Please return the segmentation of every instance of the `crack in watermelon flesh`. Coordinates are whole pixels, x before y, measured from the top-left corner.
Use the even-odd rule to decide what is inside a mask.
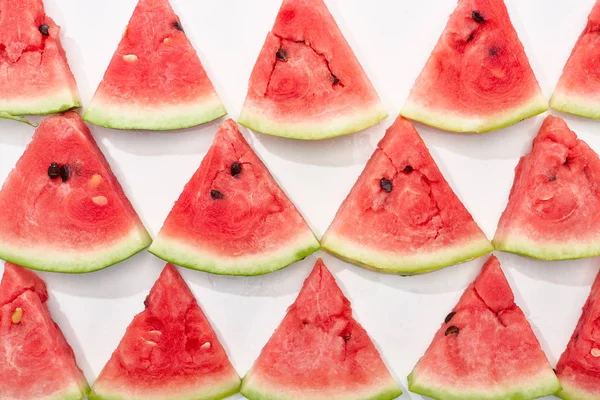
[[[322,0],[284,0],[272,30],[267,37],[250,78],[248,93],[239,119],[239,123],[261,133],[299,139],[322,139],[354,132],[367,128],[388,116],[375,90],[326,6]],[[286,60],[276,57],[281,48],[287,53]]]
[[[60,28],[45,14],[42,0],[26,0],[22,1],[0,0],[0,113],[6,113],[10,115],[39,114],[49,114],[81,106],[75,80],[66,60],[66,56],[59,39]],[[38,28],[43,24],[48,25],[48,36],[43,35]]]
[[[335,399],[354,400],[375,399],[379,400],[394,399],[402,394],[364,328],[354,320],[350,303],[338,286],[320,258],[306,280],[295,302],[289,309],[284,319],[262,351],[252,368],[243,380],[242,394],[250,400]]]
[[[569,342],[557,365],[556,370],[563,389],[557,396],[567,400],[596,400],[600,398],[600,332],[598,328],[600,324],[600,273],[594,283],[589,297],[584,306],[581,317]]]
[[[82,372],[77,366],[74,354],[58,326],[52,319],[45,303],[49,297],[44,282],[32,272],[24,268],[7,262],[4,268],[4,273],[0,286],[0,378],[0,398],[4,400],[79,400],[85,398],[90,389]],[[16,316],[17,310],[20,310],[20,316]]]
[[[600,255],[600,160],[595,152],[572,132],[561,118],[548,116],[542,125],[530,153],[522,157],[515,171],[515,178],[506,209],[500,219],[493,243],[497,249],[541,259],[553,260],[572,259]]]
[[[219,274],[238,275],[258,275],[280,269],[318,250],[320,245],[306,222],[293,204],[277,184],[267,169],[242,136],[235,122],[229,119],[222,124],[216,135],[212,146],[171,211],[157,237],[149,249],[152,253],[170,262],[187,267]],[[235,162],[241,165],[241,172],[234,176],[230,169]],[[218,193],[217,198],[213,197],[214,192]]]
[[[486,254],[493,250],[491,244],[445,180],[421,138],[408,120],[399,117],[386,133],[322,239],[322,246],[329,252],[358,265],[384,272],[404,274],[424,273]],[[382,188],[382,179],[387,179],[393,187],[389,193]]]
[[[452,400],[525,400],[555,394],[560,388],[559,383],[535,335],[522,311],[514,302],[514,296],[496,257],[492,256],[485,264],[479,277],[467,288],[457,305],[436,334],[431,344],[408,378],[410,391],[437,399]]]
[[[464,132],[484,132],[504,127],[547,110],[547,103],[532,70],[522,45],[512,24],[503,0],[460,0],[423,70],[417,79],[401,112],[403,116],[433,126],[451,131]],[[484,22],[477,22],[474,17],[476,12]]]

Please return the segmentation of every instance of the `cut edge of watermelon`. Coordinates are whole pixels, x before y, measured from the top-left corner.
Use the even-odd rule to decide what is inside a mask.
[[[419,378],[418,372],[413,371],[408,377],[408,386],[410,391],[419,394],[435,398],[447,400],[502,400],[506,399],[519,400],[527,400],[552,395],[558,392],[561,388],[555,375],[552,370],[541,372],[538,376],[532,378],[528,384],[524,385],[504,386],[500,386],[496,388],[483,388],[472,390],[461,388],[444,389],[441,385],[436,387],[428,377]]]
[[[135,227],[130,233],[113,246],[105,247],[97,250],[73,253],[68,251],[54,248],[35,249],[16,246],[9,243],[0,243],[0,258],[13,263],[35,270],[76,274],[91,272],[106,268],[131,257],[150,245],[152,240],[144,227]]]
[[[81,101],[77,92],[66,89],[64,91],[48,93],[32,98],[24,98],[0,99],[0,110],[14,116],[25,115],[42,115],[58,113],[81,107]]]
[[[160,104],[149,107],[129,105],[118,103],[111,104],[109,100],[94,98],[84,113],[82,118],[89,123],[102,127],[125,130],[174,130],[192,127],[213,121],[227,114],[226,110],[216,93],[212,96],[193,102],[175,105],[167,104]]]
[[[310,121],[283,123],[275,120],[259,108],[253,107],[249,104],[245,104],[239,117],[238,123],[254,131],[269,135],[294,139],[309,140],[317,140],[331,138],[357,132],[368,128],[387,118],[389,114],[382,104],[378,103],[370,108],[354,112],[334,118],[328,119],[327,122],[314,120]]]
[[[559,377],[560,383],[563,389],[554,395],[564,400],[598,400],[597,394],[586,391],[582,389],[575,384],[572,384],[567,380],[563,377]]]
[[[529,102],[507,111],[484,117],[476,117],[453,114],[448,110],[434,110],[424,105],[408,100],[403,107],[400,114],[405,117],[431,126],[453,132],[470,133],[483,133],[507,127],[526,119],[542,113],[548,110],[548,103],[544,97],[540,94],[531,99]]]
[[[375,271],[393,274],[415,275],[430,272],[486,255],[494,250],[492,244],[486,239],[472,240],[457,244],[434,253],[426,254],[421,253],[412,255],[400,256],[391,252],[377,251],[346,239],[333,233],[327,233],[321,241],[322,248],[328,252],[353,264]]]
[[[550,107],[555,110],[571,114],[594,119],[600,119],[600,101],[596,101],[585,97],[556,90],[553,94],[550,100]]]
[[[188,268],[220,275],[251,276],[267,274],[284,268],[299,260],[304,258],[320,249],[320,244],[312,232],[307,232],[294,241],[274,251],[260,254],[234,258],[228,258],[213,252],[199,250],[197,246],[189,245],[174,238],[163,237],[159,234],[150,247],[149,252],[166,261]]]
[[[533,241],[526,237],[514,235],[510,235],[502,236],[497,234],[494,238],[492,242],[495,248],[500,251],[516,254],[542,260],[546,260],[550,261],[557,260],[568,260],[593,257],[600,255],[600,239],[592,240],[586,243],[576,242],[559,243],[555,242],[545,244]]]

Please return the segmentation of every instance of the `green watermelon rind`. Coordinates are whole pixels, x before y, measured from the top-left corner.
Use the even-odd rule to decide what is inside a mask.
[[[486,239],[473,240],[461,243],[437,252],[428,254],[420,253],[408,256],[399,257],[392,253],[386,254],[376,249],[366,247],[343,238],[331,232],[322,237],[321,245],[324,250],[339,258],[356,265],[374,271],[392,274],[409,275],[424,274],[489,254],[494,250],[492,244]]]
[[[579,116],[595,119],[600,119],[600,101],[593,98],[588,98],[574,94],[563,93],[562,91],[556,90],[550,100],[550,107],[555,110]]]
[[[528,238],[514,235],[500,236],[497,234],[492,242],[496,250],[542,260],[552,261],[577,259],[594,257],[600,255],[600,238],[596,238],[585,242],[578,241],[563,243],[544,243],[532,241]]]
[[[165,237],[159,234],[150,247],[149,252],[166,261],[187,268],[219,275],[244,276],[254,276],[267,274],[284,268],[312,254],[320,249],[320,245],[313,233],[303,235],[295,241],[272,252],[253,256],[249,255],[238,258],[228,258],[222,255],[207,252],[178,240]]]
[[[515,108],[498,114],[489,116],[473,117],[458,115],[452,115],[452,110],[435,110],[424,105],[407,101],[402,109],[400,114],[406,118],[413,120],[441,129],[454,132],[465,133],[483,133],[504,128],[526,119],[542,113],[548,110],[548,104],[541,94],[520,106]]]
[[[453,400],[529,400],[541,397],[553,395],[561,390],[561,386],[555,374],[550,370],[540,374],[540,376],[532,379],[529,384],[523,384],[508,388],[494,388],[474,390],[464,389],[451,390],[440,387],[436,388],[432,385],[432,379],[422,379],[427,384],[421,384],[418,380],[417,375],[414,370],[408,377],[408,387],[411,392],[430,397],[434,399]]]
[[[27,248],[19,248],[6,243],[0,243],[0,259],[35,270],[73,274],[88,273],[109,267],[131,257],[151,245],[152,239],[144,228],[135,227],[126,238],[121,240],[111,248],[105,247],[95,251],[74,253],[61,248],[41,248],[37,251]]]
[[[59,113],[81,107],[81,101],[78,94],[66,89],[63,93],[49,93],[31,98],[13,99],[0,100],[0,112],[5,113],[11,116],[34,115],[45,115]]]
[[[380,103],[375,106],[370,108],[363,108],[359,110],[352,110],[346,114],[324,120],[314,120],[307,122],[311,116],[307,116],[306,121],[300,122],[279,122],[271,118],[259,108],[248,105],[244,106],[239,117],[238,123],[254,131],[269,135],[293,139],[308,140],[319,140],[331,138],[354,133],[368,128],[387,118],[389,114]]]
[[[84,113],[82,117],[85,121],[98,126],[114,129],[127,130],[173,130],[189,128],[213,121],[226,115],[227,111],[216,94],[215,95],[195,102],[187,102],[183,101],[179,104],[174,105],[168,104],[161,104],[135,107],[117,103],[112,104],[108,101],[94,99]]]

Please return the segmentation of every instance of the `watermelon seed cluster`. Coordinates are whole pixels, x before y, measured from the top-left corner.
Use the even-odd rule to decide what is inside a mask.
[[[68,166],[66,165],[59,166],[59,164],[55,162],[52,162],[48,168],[48,175],[52,180],[57,179],[59,176],[63,182],[65,182],[69,179],[70,175],[70,170]]]

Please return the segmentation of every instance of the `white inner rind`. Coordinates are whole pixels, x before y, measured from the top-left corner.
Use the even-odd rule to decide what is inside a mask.
[[[556,396],[565,400],[598,400],[600,397],[600,392],[592,393],[587,391],[577,386],[576,380],[575,382],[573,382],[564,376],[560,376],[560,381],[562,388],[562,390],[556,394]]]
[[[511,234],[507,235],[503,235],[497,234],[493,241],[495,248],[501,251],[509,252],[528,256],[545,260],[564,260],[598,256],[600,253],[600,238],[589,238],[584,242],[580,241],[564,242],[536,242],[524,236]]]
[[[26,115],[49,114],[76,108],[81,106],[81,102],[77,92],[69,89],[65,89],[61,91],[53,91],[49,93],[43,93],[37,96],[24,98],[17,97],[9,98],[0,98],[0,111],[13,115]]]
[[[560,111],[577,115],[596,119],[600,119],[600,101],[596,98],[585,97],[578,94],[565,92],[560,90],[556,90],[553,95],[550,101],[550,106],[554,109]]]

